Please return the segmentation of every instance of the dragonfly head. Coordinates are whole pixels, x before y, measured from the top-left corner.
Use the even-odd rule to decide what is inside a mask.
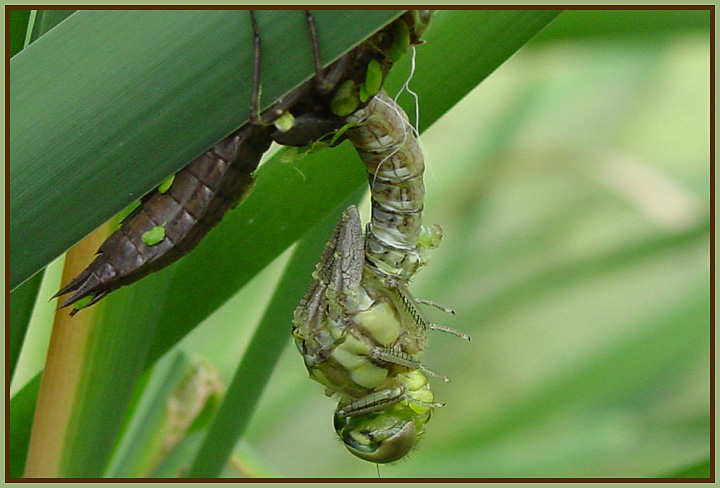
[[[411,451],[424,429],[424,424],[428,421],[431,414],[430,409],[420,415],[408,405],[404,405],[400,403],[382,410],[349,417],[341,415],[336,412],[334,419],[334,426],[338,435],[344,443],[346,448],[355,456],[367,461],[380,464],[393,462],[399,460]]]

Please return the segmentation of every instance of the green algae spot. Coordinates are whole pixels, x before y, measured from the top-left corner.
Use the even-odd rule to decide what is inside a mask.
[[[155,245],[162,241],[165,237],[165,228],[162,226],[156,226],[151,229],[143,234],[142,239],[145,244],[149,246]]]
[[[292,128],[294,124],[295,119],[293,115],[289,112],[285,112],[274,122],[274,126],[281,132],[286,132]]]
[[[393,27],[393,44],[389,52],[389,56],[392,61],[395,62],[402,58],[409,48],[411,41],[410,30],[408,25],[403,21],[397,21]]]
[[[336,115],[342,117],[352,114],[357,108],[360,102],[358,96],[358,90],[353,81],[348,79],[345,83],[343,83],[337,91],[331,102],[331,111]]]
[[[158,187],[158,192],[162,194],[166,193],[168,191],[172,184],[174,180],[175,176],[175,173],[164,180]]]
[[[383,79],[383,75],[381,65],[377,60],[373,59],[368,63],[365,80],[363,84],[360,88],[360,92],[359,96],[361,101],[365,102],[379,91],[382,85]]]

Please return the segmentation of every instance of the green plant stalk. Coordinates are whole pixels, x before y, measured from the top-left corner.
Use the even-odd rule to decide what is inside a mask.
[[[83,368],[83,363],[93,318],[103,312],[103,307],[98,307],[88,313],[84,313],[81,320],[72,320],[67,313],[56,314],[34,417],[28,452],[25,477],[32,478],[49,478],[61,476],[63,459],[68,438],[71,434],[69,429],[73,412],[77,410],[76,402]],[[84,268],[90,254],[109,234],[106,225],[92,234],[69,252],[66,261],[65,278]]]

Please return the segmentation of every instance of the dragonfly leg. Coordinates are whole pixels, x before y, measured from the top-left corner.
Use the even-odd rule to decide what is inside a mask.
[[[431,402],[427,402],[419,399],[407,393],[406,387],[400,386],[394,388],[369,394],[369,395],[347,404],[338,409],[336,413],[341,416],[350,417],[362,415],[371,412],[377,411],[398,403],[403,400],[420,405],[432,408],[445,406],[445,403]]]
[[[276,102],[268,109],[264,112],[260,113],[261,74],[262,70],[262,43],[258,25],[257,16],[255,10],[249,10],[253,35],[254,54],[253,73],[250,107],[250,117],[249,124],[256,126],[266,126],[274,123],[276,119],[286,112],[288,108],[294,105],[307,94],[307,86],[304,84],[287,94]]]
[[[446,313],[451,313],[449,314],[455,315],[455,311],[437,302],[430,300],[418,298],[414,299],[419,303],[430,306],[434,307]]]
[[[350,403],[346,404],[337,410],[337,414],[342,416],[349,417],[356,416],[379,410],[397,403],[405,399],[405,388],[401,386],[394,388],[369,394],[361,398]]]
[[[432,330],[436,330],[448,333],[465,340],[469,341],[471,340],[470,336],[455,329],[447,326],[432,323],[428,323],[427,328]]]
[[[250,112],[250,122],[254,125],[261,125],[260,120],[259,105],[260,85],[261,63],[262,46],[256,16],[254,9],[249,11],[253,33],[254,55],[253,77]]]
[[[307,95],[311,88],[308,84],[304,84],[289,93],[277,101],[266,111],[260,113],[261,74],[262,66],[262,46],[256,13],[254,10],[249,10],[253,32],[254,54],[253,78],[250,108],[250,124],[257,126],[266,126],[274,123],[301,99]],[[290,128],[285,130],[279,129],[272,134],[273,140],[280,144],[290,146],[304,146],[310,143],[334,134],[344,123],[343,119],[330,113],[317,113],[309,112],[301,115],[293,120]],[[305,10],[306,18],[310,34],[315,72],[314,82],[316,92],[325,95],[334,89],[347,67],[347,55],[343,56],[331,66],[326,74],[323,69],[316,23],[311,11]]]
[[[323,68],[322,59],[320,51],[320,44],[316,25],[314,17],[311,11],[307,10],[305,12],[312,45],[314,66],[315,68],[315,80],[316,90],[321,94],[328,94],[335,88],[340,78],[345,71],[348,63],[348,54],[344,55],[329,68],[327,74]]]
[[[432,301],[414,298],[403,284],[396,277],[387,277],[384,281],[388,289],[392,292],[391,296],[401,312],[404,316],[408,317],[410,323],[421,329],[437,330],[449,333],[466,340],[470,341],[470,337],[467,335],[450,327],[431,323],[425,316],[417,305],[417,303],[423,303],[437,307],[444,311],[452,311]]]
[[[325,81],[323,75],[322,60],[321,60],[319,40],[315,21],[313,15],[310,10],[305,10],[306,18],[311,39],[311,43],[313,52],[313,57],[315,69],[315,77],[318,88],[321,89]]]
[[[448,378],[436,373],[424,366],[416,359],[409,354],[395,348],[374,347],[371,351],[370,357],[389,363],[404,366],[410,369],[416,369],[430,376],[436,377],[446,383],[450,381]]]

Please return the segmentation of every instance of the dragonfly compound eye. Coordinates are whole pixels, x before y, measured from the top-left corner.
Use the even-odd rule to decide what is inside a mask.
[[[348,417],[335,413],[334,424],[337,433],[350,453],[366,461],[382,464],[397,461],[410,452],[416,443],[422,431],[427,418],[420,420],[417,414],[411,414],[411,409],[390,407],[378,412],[372,412],[361,415]]]

